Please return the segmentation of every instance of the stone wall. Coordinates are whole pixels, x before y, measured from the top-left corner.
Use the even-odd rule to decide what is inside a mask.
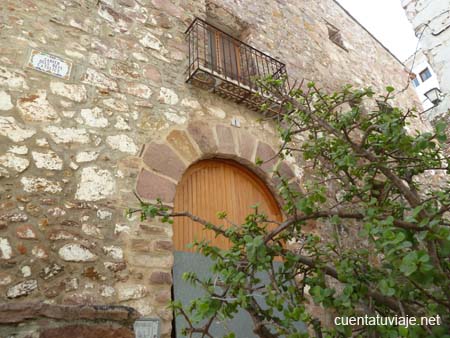
[[[379,90],[390,84],[400,89],[409,81],[402,65],[332,0],[201,1],[137,0],[1,0],[0,12],[0,304],[34,307],[36,302],[65,306],[94,305],[121,305],[133,308],[142,316],[160,317],[163,336],[170,335],[172,314],[166,307],[171,298],[172,228],[155,222],[142,223],[137,217],[124,218],[124,209],[136,204],[135,191],[143,198],[151,200],[159,196],[171,204],[177,183],[186,167],[198,159],[218,156],[236,159],[258,173],[272,187],[269,164],[258,170],[253,164],[256,157],[270,158],[279,144],[274,128],[269,122],[259,122],[260,114],[185,83],[184,72],[187,66],[187,45],[184,39],[184,31],[195,16],[209,20],[261,50],[284,61],[292,79],[311,79],[328,88],[337,88],[344,84],[371,85]],[[26,67],[33,49],[48,53],[73,63],[69,79],[63,79]],[[20,332],[48,337],[39,328],[45,323],[56,321],[58,330],[78,330],[62,318],[39,317],[23,318],[24,324],[18,326],[17,321],[3,322],[0,335]],[[341,30],[345,50],[329,40],[327,22]],[[418,105],[413,89],[409,89],[397,97],[397,102],[405,106]],[[300,163],[283,163],[283,171],[300,180],[303,173]],[[230,127],[231,118],[239,118],[240,128]],[[105,323],[97,323],[103,331]]]
[[[100,337],[107,338],[134,338],[134,334],[132,329],[134,321],[139,318],[139,313],[133,309],[125,306],[73,305],[63,305],[51,304],[40,302],[24,302],[20,303],[6,303],[0,304],[0,316],[1,320],[0,333],[0,337],[31,338],[62,338],[96,338]]]

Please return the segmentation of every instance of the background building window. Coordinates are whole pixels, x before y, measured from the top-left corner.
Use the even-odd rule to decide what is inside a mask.
[[[429,69],[427,68],[425,68],[421,73],[420,71],[420,75],[419,73],[421,80],[422,78],[422,82],[423,82],[430,78],[432,75]]]
[[[412,83],[414,87],[418,87],[420,84],[420,83],[417,77],[413,79],[412,78]]]

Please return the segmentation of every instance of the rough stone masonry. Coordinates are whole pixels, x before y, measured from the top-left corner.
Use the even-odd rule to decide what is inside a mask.
[[[222,156],[236,159],[254,171],[255,157],[270,158],[279,144],[273,124],[259,121],[259,114],[184,82],[188,55],[184,32],[195,16],[210,21],[256,48],[285,62],[290,78],[314,80],[323,87],[334,89],[348,83],[382,90],[387,84],[402,89],[409,79],[402,65],[333,0],[266,0],[260,1],[202,0],[2,0],[0,6],[0,337],[99,337],[133,337],[131,322],[141,316],[160,317],[162,337],[170,337],[172,312],[166,307],[171,298],[172,230],[169,225],[124,218],[124,210],[136,201],[134,191],[147,201],[159,197],[172,204],[176,185],[186,168],[200,158]],[[65,78],[39,71],[29,65],[30,55],[36,52],[56,56],[72,68]],[[284,171],[300,183],[305,172],[300,161],[284,163]],[[412,88],[397,96],[397,103],[407,106],[419,105]],[[329,23],[339,29],[345,49],[329,40]],[[267,165],[258,172],[271,186],[270,169]],[[240,128],[230,126],[231,118],[240,120]],[[424,128],[420,121],[413,121],[413,127]]]

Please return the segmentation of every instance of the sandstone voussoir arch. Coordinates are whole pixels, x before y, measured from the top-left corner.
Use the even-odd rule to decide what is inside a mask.
[[[293,179],[295,175],[289,164],[285,161],[278,162],[276,154],[276,145],[270,144],[246,130],[221,124],[215,124],[205,121],[193,121],[184,129],[172,129],[164,139],[154,141],[145,145],[141,155],[142,165],[136,183],[136,194],[145,201],[154,201],[159,197],[164,203],[173,204],[177,184],[188,167],[200,160],[214,158],[232,159],[248,168],[256,174],[263,180],[276,197],[276,178],[271,177],[273,168],[277,164],[281,173],[289,179]],[[265,163],[260,166],[255,165],[256,158],[262,159]]]

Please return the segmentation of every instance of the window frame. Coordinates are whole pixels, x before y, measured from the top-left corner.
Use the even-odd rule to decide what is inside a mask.
[[[419,73],[420,79],[421,77],[422,82],[424,82],[433,76],[432,75],[432,74],[428,67],[427,67]]]

